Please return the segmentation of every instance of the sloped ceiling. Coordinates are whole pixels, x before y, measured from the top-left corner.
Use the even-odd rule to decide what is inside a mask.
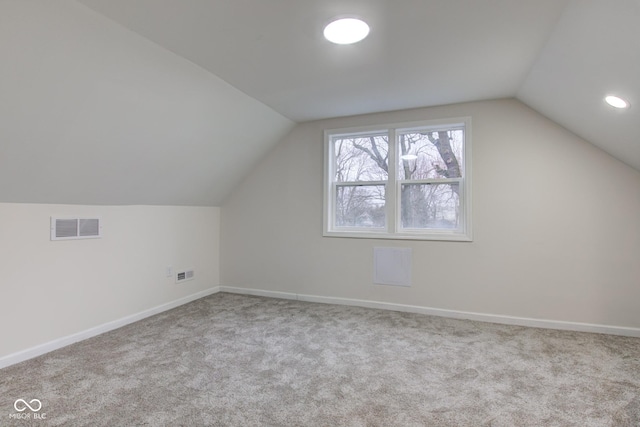
[[[634,167],[640,169],[640,4],[637,0],[341,0],[135,0],[80,0],[85,4],[199,65],[294,121],[304,121],[330,117],[505,97],[516,97],[543,114]],[[322,28],[333,16],[351,14],[363,17],[371,25],[371,35],[360,44],[349,46],[333,46],[322,38]],[[613,111],[601,101],[610,92],[621,94],[632,103],[632,108],[624,113]]]
[[[518,98],[538,111],[640,171],[640,1],[636,0],[576,0],[569,4],[551,34],[545,48],[538,57],[527,78],[517,92]],[[631,109],[623,111],[616,110],[601,101],[607,93],[621,96],[631,103]]]
[[[513,96],[526,76],[563,10],[566,1],[558,0],[368,0],[364,1],[306,0],[210,0],[80,0],[85,4],[178,54],[200,65],[251,96],[298,122],[331,117],[475,100]],[[361,43],[349,46],[335,46],[322,38],[323,25],[339,14],[354,14],[364,17],[372,28],[370,36]]]
[[[0,158],[0,202],[58,203],[119,205],[130,204],[219,206],[224,198],[258,160],[291,129],[293,122],[198,66],[147,40],[74,1],[56,0],[1,0],[0,5]]]
[[[253,165],[297,122],[339,116],[513,96],[640,171],[640,19],[640,3],[636,0],[336,0],[1,0],[0,11],[0,202],[38,202],[42,203],[218,205]],[[350,46],[334,46],[322,38],[322,28],[333,16],[355,13],[370,22],[371,35],[361,43]],[[615,111],[601,101],[609,91],[626,97],[633,105],[628,111]]]

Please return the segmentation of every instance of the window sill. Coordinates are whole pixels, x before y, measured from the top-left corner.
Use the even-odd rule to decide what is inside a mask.
[[[416,234],[402,233],[373,232],[369,231],[362,232],[358,231],[324,231],[323,237],[356,238],[376,239],[395,240],[407,240],[432,241],[472,242],[473,241],[471,236],[466,234],[449,232]]]

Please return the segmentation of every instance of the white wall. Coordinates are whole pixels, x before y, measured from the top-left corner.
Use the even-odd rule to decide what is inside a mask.
[[[515,100],[500,100],[319,121],[298,125],[261,163],[223,205],[221,236],[221,285],[323,296],[349,298],[509,316],[640,328],[640,189],[640,173],[594,147]],[[323,129],[471,115],[473,132],[473,221],[474,239],[473,243],[390,241],[322,237]],[[413,287],[407,288],[372,285],[373,246],[413,247]]]
[[[0,204],[0,359],[5,356],[147,310],[219,285],[219,207],[109,206],[14,204]],[[60,241],[50,241],[50,216],[100,216],[103,222],[103,237],[99,239]],[[195,268],[197,278],[179,285],[165,274],[167,266],[178,268]]]

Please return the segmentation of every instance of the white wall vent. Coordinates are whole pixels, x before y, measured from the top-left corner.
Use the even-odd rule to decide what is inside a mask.
[[[176,283],[181,283],[186,281],[193,280],[195,276],[194,269],[189,269],[191,270],[186,270],[177,272],[176,275]]]
[[[77,239],[100,238],[102,235],[102,224],[100,218],[67,218],[51,217],[50,235],[52,240],[66,240]]]
[[[374,247],[374,264],[373,280],[374,284],[401,286],[411,286],[412,254],[411,248],[385,247]]]

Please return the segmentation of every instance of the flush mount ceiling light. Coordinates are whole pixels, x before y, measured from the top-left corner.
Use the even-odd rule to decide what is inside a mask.
[[[605,97],[605,102],[611,106],[620,109],[625,109],[629,107],[629,103],[625,100],[619,97],[613,95],[609,95]]]
[[[337,44],[352,44],[363,40],[369,33],[369,26],[362,20],[355,18],[340,18],[334,20],[325,27],[323,33],[325,38],[330,41]]]

